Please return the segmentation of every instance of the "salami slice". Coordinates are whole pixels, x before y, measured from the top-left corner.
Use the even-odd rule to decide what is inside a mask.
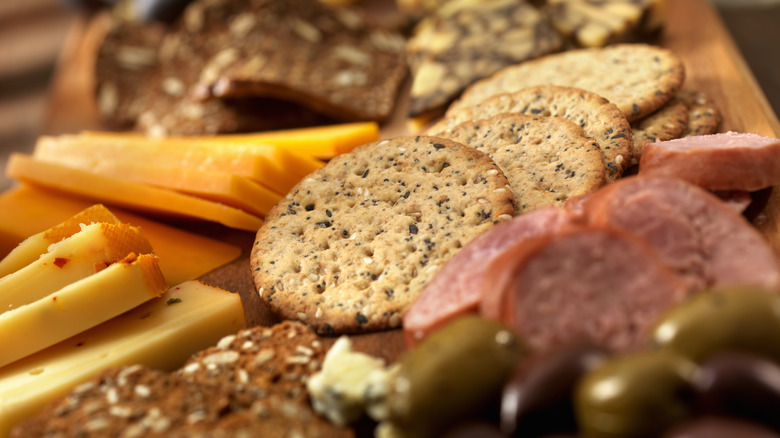
[[[780,139],[751,134],[730,132],[718,134],[694,136],[660,142],[651,143],[644,145],[638,173],[645,176],[660,176],[680,178],[710,190],[726,191],[731,190],[753,191],[780,184]]]
[[[486,271],[482,292],[484,298],[494,297],[493,301],[501,301],[500,319],[519,333],[533,349],[546,350],[584,338],[619,352],[640,347],[646,338],[646,333],[662,312],[679,301],[684,295],[684,285],[670,268],[644,240],[632,234],[611,227],[569,227],[562,231],[515,245],[493,261]]]
[[[466,313],[477,313],[480,299],[479,286],[485,275],[484,270],[491,261],[502,256],[503,250],[516,243],[537,236],[553,232],[569,224],[571,217],[567,210],[551,207],[533,211],[490,229],[466,245],[451,259],[446,263],[429,283],[403,318],[403,326],[407,346],[413,346],[430,333],[447,322]]]

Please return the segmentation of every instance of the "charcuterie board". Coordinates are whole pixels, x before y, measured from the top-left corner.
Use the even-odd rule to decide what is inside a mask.
[[[665,29],[651,43],[668,48],[683,59],[686,69],[686,87],[707,93],[718,104],[723,116],[720,131],[749,132],[769,136],[780,136],[780,124],[746,64],[714,8],[705,0],[673,1],[669,0]],[[92,92],[91,63],[104,17],[99,16],[79,18],[72,28],[53,81],[46,133],[55,134],[101,128],[97,120],[97,111]],[[205,282],[241,294],[249,325],[271,325],[277,320],[257,297],[249,268],[249,253],[254,237],[253,233],[231,230],[224,227],[204,224],[177,224],[188,229],[238,245],[244,251],[239,259],[202,277]],[[365,335],[353,335],[354,348],[394,361],[403,351],[403,340],[400,332],[396,330]],[[780,195],[775,194],[757,223],[776,251],[780,253]],[[381,136],[386,138],[408,133],[406,118],[406,91],[401,91],[394,116],[382,126]]]

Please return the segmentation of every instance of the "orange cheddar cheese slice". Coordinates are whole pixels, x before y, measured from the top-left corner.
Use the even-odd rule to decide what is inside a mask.
[[[157,255],[143,254],[138,256],[133,255],[119,262],[114,263],[97,273],[68,285],[45,297],[20,307],[0,314],[0,367],[8,364],[48,347],[95,326],[162,294],[168,287],[157,263]]]
[[[152,247],[139,228],[126,224],[95,223],[85,226],[78,232],[50,246],[48,251],[32,262],[18,270],[0,278],[0,314],[19,307],[44,297],[69,284],[94,274],[96,270],[123,259],[131,253],[144,254],[152,252]]]
[[[193,281],[174,286],[164,294],[95,327],[0,369],[0,436],[5,436],[15,424],[33,415],[49,404],[108,368],[127,366],[128,373],[142,365],[164,371],[172,371],[181,366],[194,353],[217,343],[222,337],[233,334],[247,326],[239,295]]]
[[[378,140],[379,136],[379,125],[374,122],[357,122],[304,128],[241,134],[232,134],[204,137],[189,137],[187,140],[217,142],[232,141],[274,145],[322,160],[328,160],[342,153],[348,152],[358,146]],[[116,133],[105,132],[84,131],[83,136],[105,138],[109,137],[122,138],[129,136],[140,136],[136,134]],[[185,140],[185,138],[174,137],[178,140]]]
[[[49,162],[38,160],[28,155],[15,153],[10,156],[6,170],[8,177],[67,192],[92,199],[98,202],[115,205],[140,211],[176,217],[212,221],[233,228],[255,232],[262,224],[262,219],[238,209],[221,204],[168,190],[97,174]]]
[[[237,246],[173,227],[112,207],[111,212],[123,222],[140,227],[160,259],[159,265],[169,285],[173,285],[197,278],[238,258],[241,254],[241,248]],[[0,211],[13,212],[9,214],[0,215],[0,247],[12,248],[27,238],[64,221],[92,205],[91,201],[46,189],[25,184],[21,184],[0,194]]]
[[[36,144],[34,155],[38,159],[65,164],[99,160],[135,161],[175,167],[179,167],[224,172],[250,178],[281,195],[285,194],[302,178],[323,165],[321,161],[272,145],[231,142],[196,142],[189,140],[158,140],[139,137],[115,138],[95,138],[79,136],[60,136],[56,137],[41,137]]]
[[[97,223],[116,224],[120,223],[119,219],[102,204],[96,204],[77,213],[60,223],[27,238],[17,246],[9,251],[8,255],[0,260],[0,278],[18,270],[33,262],[48,251],[49,246],[69,237],[82,230],[82,225]],[[16,209],[10,209],[9,212],[16,212]],[[0,252],[0,258],[4,253]]]
[[[106,159],[101,160],[85,157],[76,158],[70,157],[60,161],[65,164],[91,172],[124,180],[141,183],[172,190],[235,207],[257,216],[265,216],[276,203],[281,199],[280,195],[250,179],[245,177],[223,172],[159,165],[154,163]]]

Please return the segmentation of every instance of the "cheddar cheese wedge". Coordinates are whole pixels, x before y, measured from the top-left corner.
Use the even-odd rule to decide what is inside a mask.
[[[131,253],[142,254],[152,253],[152,246],[138,227],[125,224],[97,223],[83,226],[80,231],[50,246],[49,250],[27,266],[0,278],[0,314],[11,310],[45,297],[69,284],[94,274],[96,270],[123,259]]]
[[[150,242],[155,252],[160,258],[159,265],[169,285],[174,285],[197,278],[238,258],[241,254],[241,248],[231,244],[173,227],[133,214],[111,206],[111,210],[122,222],[140,227]],[[12,214],[0,215],[0,248],[12,248],[28,237],[63,221],[92,205],[92,201],[25,184],[21,184],[0,194],[0,211],[12,212]]]
[[[70,284],[47,296],[25,305],[0,314],[0,367],[39,351],[104,322],[151,299],[160,295],[168,289],[158,265],[156,256],[149,254],[143,254],[138,256],[133,256],[109,266],[95,274]]]
[[[230,141],[274,145],[322,160],[328,160],[342,153],[348,152],[358,146],[378,140],[379,136],[379,125],[374,122],[358,122],[323,126],[253,133],[220,135],[207,137],[169,138],[167,139],[186,140],[204,142],[219,142]],[[81,134],[86,137],[113,138],[125,138],[129,136],[141,137],[137,134],[86,131]]]
[[[116,224],[120,223],[119,219],[102,204],[95,204],[75,214],[63,222],[25,239],[6,256],[0,260],[0,278],[18,270],[33,262],[48,251],[49,246],[75,234],[81,231],[81,225],[99,223]],[[16,209],[10,209],[5,211],[16,212]]]
[[[157,140],[140,137],[114,138],[96,138],[76,136],[39,137],[33,155],[40,160],[73,165],[98,160],[132,161],[177,167],[224,172],[246,177],[254,180],[279,194],[284,195],[302,178],[322,166],[323,162],[304,155],[295,153],[283,148],[271,145],[236,142],[196,142],[189,140]]]
[[[108,368],[137,364],[164,371],[172,371],[180,366],[194,353],[215,344],[221,338],[247,327],[239,295],[193,281],[174,286],[163,295],[91,329],[0,369],[0,436],[5,436],[13,425],[33,415],[47,405]]]
[[[172,191],[101,175],[53,163],[39,160],[25,154],[15,153],[10,156],[7,166],[6,172],[9,177],[85,197],[96,201],[142,211],[182,218],[208,220],[233,228],[255,232],[262,224],[262,219],[238,209],[221,204]]]

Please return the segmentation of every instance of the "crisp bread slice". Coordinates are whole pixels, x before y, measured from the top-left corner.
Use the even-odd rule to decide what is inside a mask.
[[[590,92],[572,87],[550,86],[543,85],[530,87],[511,93],[496,95],[476,105],[448,111],[445,117],[427,130],[428,135],[438,135],[465,121],[485,118],[504,113],[517,113],[542,116],[562,117],[573,122],[582,128],[586,134],[597,141],[602,152],[608,180],[613,181],[621,176],[631,157],[632,141],[630,126],[623,113],[614,105],[602,97]]]
[[[396,32],[369,27],[358,14],[348,8],[330,8],[320,2],[308,0],[269,0],[250,2],[239,0],[212,1],[200,0],[189,5],[183,15],[182,25],[175,31],[180,36],[172,56],[191,61],[191,65],[199,74],[193,93],[199,98],[270,97],[294,101],[338,120],[384,120],[391,114],[399,87],[407,72],[404,53],[404,38]]]
[[[461,97],[451,105],[448,112],[476,104],[495,94],[511,92],[530,86],[544,84],[567,86],[585,89],[604,97],[617,106],[626,116],[629,121],[638,120],[653,112],[673,97],[683,84],[685,74],[682,60],[670,51],[659,47],[645,44],[619,44],[605,47],[575,50],[549,55],[508,67],[468,87]]]
[[[542,8],[558,31],[574,42],[579,47],[600,47],[620,41],[626,41],[639,31],[650,4],[647,0],[629,1],[596,1],[548,0]]]
[[[166,373],[135,365],[110,370],[78,387],[33,417],[16,426],[11,432],[12,437],[49,436],[198,437],[287,437],[292,436],[352,438],[356,433],[348,428],[336,426],[316,414],[309,402],[305,382],[308,377],[319,370],[324,359],[325,349],[318,338],[308,327],[296,322],[283,322],[272,327],[253,327],[223,338],[216,346],[195,354],[182,368],[173,373]]]
[[[689,110],[685,103],[677,98],[674,98],[654,113],[634,123],[632,129],[633,147],[631,164],[638,164],[639,162],[644,144],[659,141],[665,141],[681,137],[686,131],[688,127]]]
[[[524,0],[451,0],[419,22],[406,46],[408,59],[414,78],[412,83],[409,116],[414,117],[432,113],[443,114],[444,107],[460,94],[466,86],[507,66],[559,50],[563,44],[563,39],[552,27],[542,13]]]
[[[160,24],[153,23],[147,24],[113,19],[98,49],[95,64],[95,72],[96,100],[101,124],[107,128],[120,130],[132,128],[143,109],[141,96],[148,90],[146,86],[157,68],[157,48],[164,38],[165,30]]]
[[[692,136],[713,134],[717,132],[722,117],[718,107],[712,99],[704,92],[688,90],[684,90],[678,93],[677,98],[685,104],[689,111],[687,128],[683,136]]]
[[[394,138],[362,146],[349,153],[335,158],[303,180],[270,212],[258,233],[251,254],[251,265],[258,294],[269,307],[284,318],[303,321],[322,334],[372,331],[398,327],[405,311],[443,263],[463,245],[488,228],[514,216],[513,196],[505,176],[487,155],[472,148],[441,138],[419,136]]]
[[[462,123],[442,136],[474,148],[488,154],[505,174],[514,193],[517,213],[522,213],[548,206],[560,206],[569,198],[594,192],[606,183],[602,152],[597,142],[585,135],[583,129],[568,120],[558,117],[540,117],[517,114],[501,114],[490,118]]]

